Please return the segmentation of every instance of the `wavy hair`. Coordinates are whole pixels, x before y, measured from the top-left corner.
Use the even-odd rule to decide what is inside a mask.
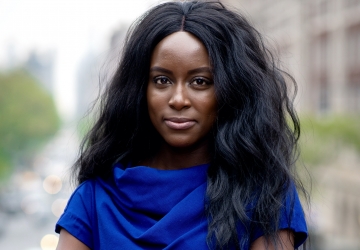
[[[260,227],[264,232],[266,237],[275,243],[279,240],[276,234],[280,211],[285,196],[294,182],[301,191],[305,191],[296,177],[295,167],[297,142],[300,134],[299,122],[289,92],[288,84],[293,84],[292,89],[296,90],[296,84],[293,78],[277,67],[271,54],[264,45],[261,36],[246,20],[243,16],[227,9],[219,2],[193,1],[195,2],[170,2],[158,5],[147,12],[134,23],[129,30],[121,60],[115,74],[101,98],[99,117],[83,141],[78,159],[75,163],[73,169],[79,183],[96,176],[104,178],[111,176],[113,163],[118,161],[126,165],[130,162],[136,163],[151,157],[159,145],[160,138],[149,120],[146,101],[146,94],[151,56],[154,48],[166,36],[181,30],[191,33],[201,40],[207,49],[213,71],[214,83],[218,105],[218,114],[213,135],[211,149],[213,153],[208,173],[207,200],[205,207],[209,222],[207,243],[211,249],[226,249],[233,245],[240,250],[249,238],[255,227]],[[240,222],[247,226],[247,234],[239,240],[236,226]],[[249,219],[248,207],[253,217]]]

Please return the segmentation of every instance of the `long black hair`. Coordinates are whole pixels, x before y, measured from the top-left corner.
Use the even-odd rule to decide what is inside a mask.
[[[96,176],[104,178],[111,176],[112,166],[116,160],[126,165],[130,162],[136,163],[151,157],[159,144],[160,139],[149,119],[146,101],[146,94],[151,56],[154,48],[163,38],[177,31],[190,32],[203,42],[208,52],[213,72],[214,83],[218,105],[218,115],[213,133],[212,157],[208,173],[208,182],[205,207],[209,221],[208,244],[213,249],[226,249],[231,246],[241,249],[257,226],[264,231],[265,236],[276,244],[279,215],[286,194],[294,183],[305,192],[296,177],[295,166],[297,142],[300,134],[299,122],[293,106],[293,101],[289,96],[289,89],[296,90],[296,84],[292,77],[278,69],[271,54],[266,48],[259,33],[240,14],[230,11],[218,2],[194,2],[170,2],[158,5],[147,12],[130,28],[118,68],[102,97],[99,116],[96,122],[83,141],[79,157],[73,169],[79,183]],[[246,224],[247,234],[239,240],[237,232],[238,223]],[[251,207],[251,219],[249,215],[249,207]],[[293,84],[290,89],[287,84]]]

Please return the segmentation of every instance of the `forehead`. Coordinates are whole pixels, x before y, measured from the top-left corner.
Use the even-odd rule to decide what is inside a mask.
[[[203,43],[195,36],[188,32],[180,31],[172,34],[166,37],[158,43],[153,52],[152,57],[151,64],[153,64],[160,60],[164,61],[173,60],[181,60],[179,59],[187,60],[189,64],[193,61],[200,61],[204,62],[209,63],[209,59],[207,50]]]
[[[170,49],[174,47],[180,48],[185,45],[186,45],[193,49],[198,49],[205,48],[205,47],[201,41],[195,36],[188,32],[180,31],[171,34],[163,39],[159,43],[156,47],[162,47],[162,49]]]

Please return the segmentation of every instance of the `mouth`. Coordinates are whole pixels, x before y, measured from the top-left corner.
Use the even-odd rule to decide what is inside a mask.
[[[171,118],[165,118],[164,121],[167,126],[171,129],[178,130],[183,130],[188,129],[195,125],[196,122],[193,120],[185,118],[181,118],[173,117]]]

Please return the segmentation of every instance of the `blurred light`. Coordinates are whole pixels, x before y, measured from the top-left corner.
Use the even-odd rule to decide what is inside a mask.
[[[36,190],[40,185],[41,187],[41,179],[39,175],[37,173],[29,171],[24,171],[26,172],[21,173],[19,177],[18,178],[18,184],[21,190],[26,191],[31,191]]]
[[[52,213],[57,217],[60,217],[64,211],[65,208],[67,204],[67,200],[65,199],[59,199],[55,200],[52,204],[51,209]]]
[[[43,182],[43,187],[46,192],[50,194],[55,194],[59,192],[61,190],[62,186],[62,182],[60,178],[58,176],[54,175],[50,175],[46,177]]]
[[[58,242],[58,237],[54,235],[50,234],[47,234],[42,238],[40,243],[41,247],[42,250],[55,250],[57,246]]]

